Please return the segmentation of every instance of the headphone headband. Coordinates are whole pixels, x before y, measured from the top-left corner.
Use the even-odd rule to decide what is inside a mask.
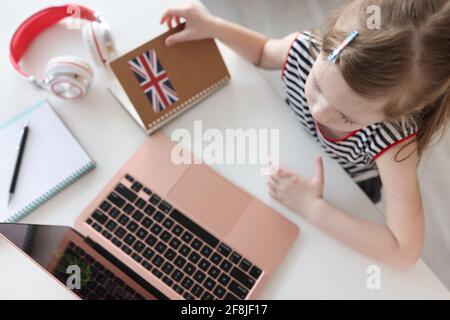
[[[77,5],[62,5],[64,6],[51,7],[42,10],[36,13],[24,21],[16,31],[11,41],[10,48],[10,58],[13,65],[16,70],[25,77],[30,78],[30,76],[20,69],[19,62],[28,48],[38,35],[50,27],[64,19],[72,16],[73,12],[70,12],[70,8],[79,8],[80,18],[89,21],[96,21],[97,19],[94,11],[83,6]]]

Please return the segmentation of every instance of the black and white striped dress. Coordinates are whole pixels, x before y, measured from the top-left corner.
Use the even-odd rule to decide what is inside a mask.
[[[309,50],[311,44],[320,53],[320,39],[306,31],[298,34],[288,52],[282,75],[284,87],[287,95],[286,101],[292,109],[303,127],[317,140],[328,154],[338,162],[369,196],[376,203],[379,199],[379,190],[369,190],[374,188],[373,183],[367,186],[367,181],[376,181],[377,188],[381,188],[381,182],[375,160],[390,148],[416,135],[419,126],[410,121],[389,122],[385,121],[376,123],[351,133],[347,136],[339,139],[333,139],[325,136],[311,115],[305,95],[305,83],[315,61],[314,57]]]

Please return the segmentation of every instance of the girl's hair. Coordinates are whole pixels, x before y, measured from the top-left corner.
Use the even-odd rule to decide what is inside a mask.
[[[348,85],[359,95],[370,98],[392,97],[384,109],[386,120],[394,120],[415,121],[420,128],[416,136],[410,143],[417,141],[417,150],[419,157],[437,133],[443,134],[450,118],[450,0],[356,0],[349,1],[329,18],[322,34],[322,53],[326,58],[344,40],[351,31],[357,30],[360,34],[348,47],[344,49],[336,63]],[[368,10],[374,5],[378,7],[381,18],[381,24],[379,29],[371,29],[368,19],[371,15]]]

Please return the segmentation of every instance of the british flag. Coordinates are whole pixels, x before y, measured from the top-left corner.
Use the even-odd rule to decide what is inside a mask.
[[[152,49],[129,61],[129,65],[132,71],[135,75],[141,87],[148,99],[155,113],[159,113],[178,101],[178,96],[171,82],[157,56],[156,51]]]

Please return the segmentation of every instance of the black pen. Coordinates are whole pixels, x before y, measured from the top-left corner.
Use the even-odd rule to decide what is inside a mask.
[[[17,149],[17,155],[14,170],[13,176],[12,177],[9,191],[8,204],[8,206],[10,202],[13,194],[14,194],[20,169],[26,144],[29,131],[28,122],[23,129],[21,135],[19,145]]]

